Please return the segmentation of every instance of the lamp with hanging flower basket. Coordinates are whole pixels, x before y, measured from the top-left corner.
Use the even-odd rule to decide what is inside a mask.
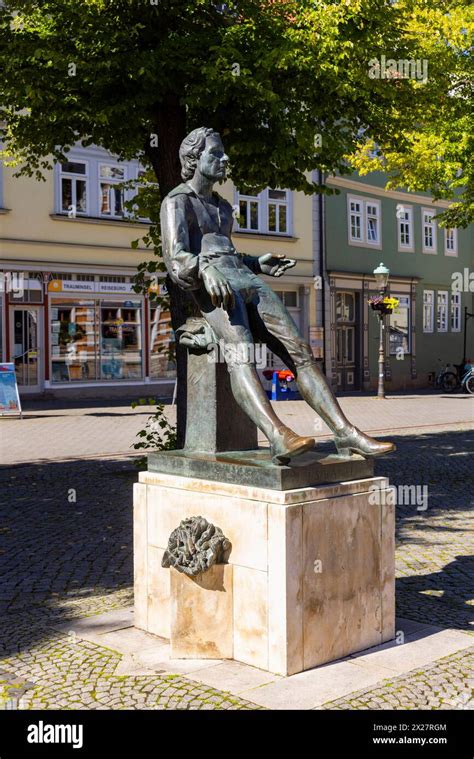
[[[398,299],[386,296],[387,287],[390,271],[383,263],[381,263],[373,272],[375,280],[379,290],[379,295],[373,296],[368,299],[369,306],[378,314],[380,327],[379,328],[378,387],[377,397],[380,399],[385,399],[385,328],[384,319],[385,315],[393,313],[399,304]]]
[[[374,295],[369,298],[367,302],[370,306],[372,310],[376,311],[383,315],[391,314],[397,309],[399,305],[399,301],[397,298],[380,295]]]

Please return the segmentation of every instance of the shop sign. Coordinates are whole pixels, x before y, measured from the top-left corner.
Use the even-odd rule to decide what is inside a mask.
[[[154,294],[161,296],[164,296],[168,294],[168,291],[165,283],[160,283],[156,281],[152,281],[148,288],[148,292]]]
[[[104,293],[108,292],[115,293],[128,293],[133,292],[131,283],[124,283],[102,282],[98,284],[98,291]]]
[[[13,363],[0,363],[0,414],[21,414],[21,408],[16,375],[15,368]]]
[[[49,282],[48,291],[54,293],[81,292],[118,294],[123,293],[129,293],[133,292],[131,283],[109,282],[80,281],[74,280],[62,280],[54,279]]]

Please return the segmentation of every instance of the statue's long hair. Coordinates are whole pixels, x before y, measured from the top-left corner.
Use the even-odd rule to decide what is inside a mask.
[[[182,142],[179,151],[179,156],[182,168],[181,175],[183,181],[191,180],[194,175],[199,158],[205,147],[206,138],[211,135],[217,133],[213,129],[205,127],[199,127],[190,132]]]

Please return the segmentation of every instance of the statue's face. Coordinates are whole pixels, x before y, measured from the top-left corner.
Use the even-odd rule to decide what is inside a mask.
[[[223,181],[226,177],[226,170],[229,159],[225,152],[220,136],[216,135],[211,135],[206,138],[206,145],[199,159],[197,167],[201,174],[214,182],[219,181]]]

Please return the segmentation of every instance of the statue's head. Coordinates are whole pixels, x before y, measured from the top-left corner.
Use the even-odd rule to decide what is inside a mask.
[[[226,177],[226,169],[229,158],[225,153],[220,135],[211,128],[201,127],[192,131],[183,141],[180,147],[179,155],[182,168],[181,175],[184,182],[192,179],[197,169],[204,176],[214,182],[223,181]]]

